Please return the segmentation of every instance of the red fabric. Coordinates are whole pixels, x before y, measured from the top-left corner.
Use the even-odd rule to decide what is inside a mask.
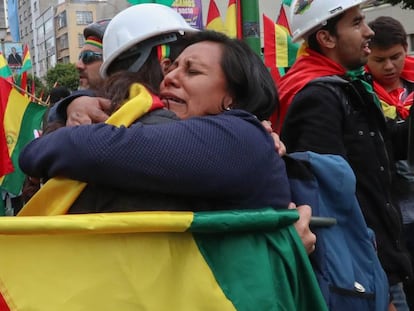
[[[10,311],[10,308],[8,306],[1,293],[0,294],[0,311]]]
[[[210,0],[208,11],[208,14],[206,24],[207,25],[213,21],[213,20],[217,18],[221,18],[221,16],[217,6],[214,0]]]
[[[165,108],[164,104],[163,103],[159,97],[151,93],[150,92],[152,99],[152,105],[149,109],[149,111],[152,111],[157,109],[161,109]]]
[[[400,95],[403,90],[395,90],[388,92],[378,83],[374,81],[374,89],[379,98],[383,101],[390,105],[395,106],[398,114],[401,118],[406,119],[409,115],[409,110],[412,104],[413,100],[413,93],[409,94],[405,100],[401,101],[400,99]],[[402,73],[401,71],[401,78],[410,82],[414,82],[414,58],[406,56],[405,63]]]
[[[279,85],[280,108],[278,114],[274,113],[270,120],[272,123],[273,128],[276,132],[280,133],[281,128],[289,106],[292,101],[294,96],[310,81],[323,76],[339,75],[343,75],[347,72],[342,66],[319,53],[318,53],[308,48],[306,50],[307,55],[302,55],[281,79]]]
[[[263,22],[264,44],[264,63],[269,69],[273,79],[276,85],[280,83],[281,76],[278,69],[276,65],[276,52],[275,29],[275,25],[273,21],[265,15],[263,13]]]
[[[2,126],[0,128],[0,177],[9,173],[13,172],[13,167],[12,162],[10,158],[8,149],[7,142],[4,130],[4,116],[8,101],[10,90],[11,92],[11,85],[4,79],[0,77],[0,121]]]
[[[292,35],[291,32],[290,28],[286,14],[283,4],[282,3],[279,13],[279,15],[276,21],[276,24],[283,26],[289,31],[289,35]]]
[[[237,26],[236,24],[237,30],[237,39],[241,40],[243,37],[242,23],[241,4],[241,0],[236,0],[236,10],[237,14],[236,16]]]

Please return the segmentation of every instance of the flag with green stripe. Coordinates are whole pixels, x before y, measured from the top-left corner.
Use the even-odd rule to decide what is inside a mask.
[[[0,299],[4,306],[1,310],[101,310],[158,310],[178,310],[182,311],[205,310],[235,311],[262,310],[270,311],[283,310],[323,311],[327,309],[308,258],[300,239],[292,224],[299,217],[295,210],[278,211],[268,208],[259,210],[239,210],[216,212],[141,212],[73,215],[12,217],[8,219],[0,219],[0,246],[2,250],[0,265],[8,269],[0,269]]]
[[[15,88],[11,86],[10,87],[1,89],[1,98],[8,101],[4,114],[3,124],[9,155],[13,163],[14,171],[1,177],[0,180],[0,188],[15,195],[20,193],[24,180],[25,176],[19,167],[18,163],[18,159],[21,149],[29,142],[35,138],[35,131],[40,129],[43,117],[46,110],[46,106],[42,106],[36,103],[30,101],[29,97],[25,94],[22,94]]]

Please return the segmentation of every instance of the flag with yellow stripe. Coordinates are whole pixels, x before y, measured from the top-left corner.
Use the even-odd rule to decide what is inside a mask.
[[[30,101],[30,99],[26,94],[22,94],[13,86],[7,82],[1,84],[0,95],[2,101],[7,102],[4,114],[3,124],[9,155],[12,161],[14,169],[12,173],[5,175],[0,178],[0,188],[15,195],[20,193],[24,180],[25,176],[19,167],[18,163],[18,159],[21,149],[30,141],[35,138],[35,131],[41,128],[42,119],[47,107]]]
[[[246,310],[327,310],[307,255],[292,224],[299,217],[295,210],[278,211],[268,208],[258,210],[243,210],[212,212],[140,212],[124,213],[15,217],[0,220],[0,246],[3,252],[0,261],[0,311],[29,310],[72,310],[135,310],[178,310],[182,311],[204,310],[237,311]]]

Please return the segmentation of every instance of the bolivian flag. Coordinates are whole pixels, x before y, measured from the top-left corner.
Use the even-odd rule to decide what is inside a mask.
[[[208,311],[275,310],[327,310],[307,256],[292,223],[299,217],[294,210],[276,211],[272,209],[211,212],[143,212],[75,215],[11,217],[0,219],[0,311],[29,310],[53,311],[96,310],[123,310],[186,311],[203,310]]]
[[[4,105],[5,108],[3,124],[9,155],[13,163],[14,171],[0,178],[0,187],[9,192],[16,195],[20,193],[25,177],[24,173],[20,169],[18,163],[18,159],[21,149],[29,142],[35,138],[34,131],[41,128],[42,119],[47,107],[30,101],[30,99],[26,94],[22,94],[12,85],[1,77],[0,90],[0,100]]]

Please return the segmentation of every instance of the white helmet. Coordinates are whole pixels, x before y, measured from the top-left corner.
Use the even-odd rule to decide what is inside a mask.
[[[163,44],[177,40],[177,33],[182,35],[186,32],[193,32],[198,30],[191,27],[179,13],[173,9],[164,5],[152,3],[145,3],[131,6],[117,14],[110,22],[107,27],[103,39],[103,62],[100,68],[100,73],[102,77],[106,77],[108,68],[113,61],[120,55],[141,42],[145,42],[134,51],[139,55],[136,62],[131,66],[130,71],[138,71],[148,57],[152,48],[158,45]]]
[[[369,0],[293,0],[290,6],[290,23],[292,34],[292,38],[294,42],[304,39],[315,30],[315,32],[318,28],[323,27],[327,20],[342,13],[347,10],[368,1]]]

